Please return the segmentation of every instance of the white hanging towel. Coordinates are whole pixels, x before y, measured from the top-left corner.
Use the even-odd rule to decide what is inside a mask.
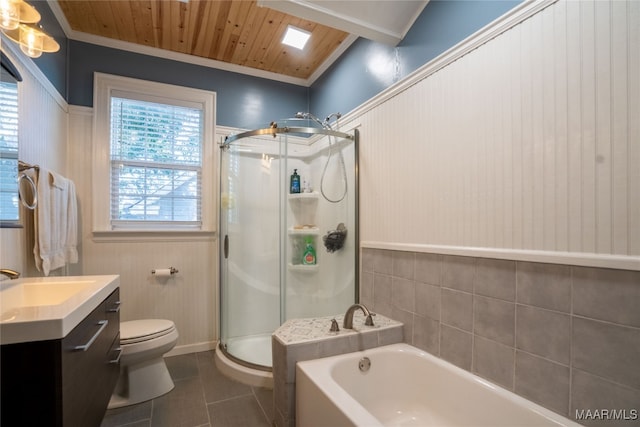
[[[45,276],[49,275],[50,271],[63,267],[68,263],[77,263],[78,259],[77,248],[77,206],[75,184],[70,180],[58,174],[41,167],[39,173],[37,184],[38,196],[38,202],[34,217],[35,242],[34,249],[35,263],[39,271],[43,271]]]

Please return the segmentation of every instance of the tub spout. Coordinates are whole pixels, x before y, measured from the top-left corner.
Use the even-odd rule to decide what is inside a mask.
[[[373,321],[372,317],[376,314],[370,312],[367,307],[362,304],[354,304],[350,306],[345,315],[343,324],[343,328],[348,329],[353,329],[353,317],[356,310],[360,309],[364,314],[366,316],[365,325],[369,326],[373,326]]]

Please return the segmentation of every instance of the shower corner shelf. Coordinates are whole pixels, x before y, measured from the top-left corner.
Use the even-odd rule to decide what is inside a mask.
[[[288,196],[289,200],[302,200],[307,199],[311,200],[318,199],[319,195],[319,193],[315,191],[308,193],[289,193]]]
[[[318,227],[310,227],[308,228],[300,228],[302,229],[290,228],[288,230],[288,234],[294,236],[292,235],[298,236],[298,235],[302,236],[311,235],[319,235],[320,231]]]
[[[287,268],[291,271],[305,272],[310,273],[316,272],[320,269],[319,268],[318,264],[311,265],[297,264],[293,264],[289,263]]]

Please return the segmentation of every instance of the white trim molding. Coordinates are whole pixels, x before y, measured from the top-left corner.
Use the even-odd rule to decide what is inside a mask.
[[[412,244],[389,242],[382,242],[364,241],[360,243],[362,248],[437,254],[509,260],[592,267],[620,269],[625,270],[640,271],[640,257],[602,254],[544,251],[504,249],[430,245],[426,244]]]

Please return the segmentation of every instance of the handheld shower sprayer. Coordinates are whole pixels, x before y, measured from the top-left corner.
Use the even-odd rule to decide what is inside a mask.
[[[333,113],[326,117],[323,123],[323,127],[330,129],[331,129],[331,125],[330,127],[329,123],[332,117],[335,117],[336,119],[337,120],[341,118],[341,113],[337,112],[335,113]]]
[[[337,203],[341,201],[346,197],[348,190],[346,169],[343,156],[342,151],[338,151],[338,158],[341,168],[342,174],[342,178],[344,185],[344,190],[341,196],[336,199],[332,199],[325,194],[324,187],[325,175],[333,154],[333,146],[331,138],[329,135],[329,153],[323,169],[320,181],[320,189],[321,193],[326,200],[331,203]],[[342,117],[340,112],[333,113],[326,117],[324,121],[320,121],[317,117],[310,113],[306,112],[297,112],[294,117],[300,119],[307,119],[312,120],[319,124],[323,129],[331,131],[334,130],[329,123],[332,118],[335,117],[337,126],[339,128],[338,120]]]

